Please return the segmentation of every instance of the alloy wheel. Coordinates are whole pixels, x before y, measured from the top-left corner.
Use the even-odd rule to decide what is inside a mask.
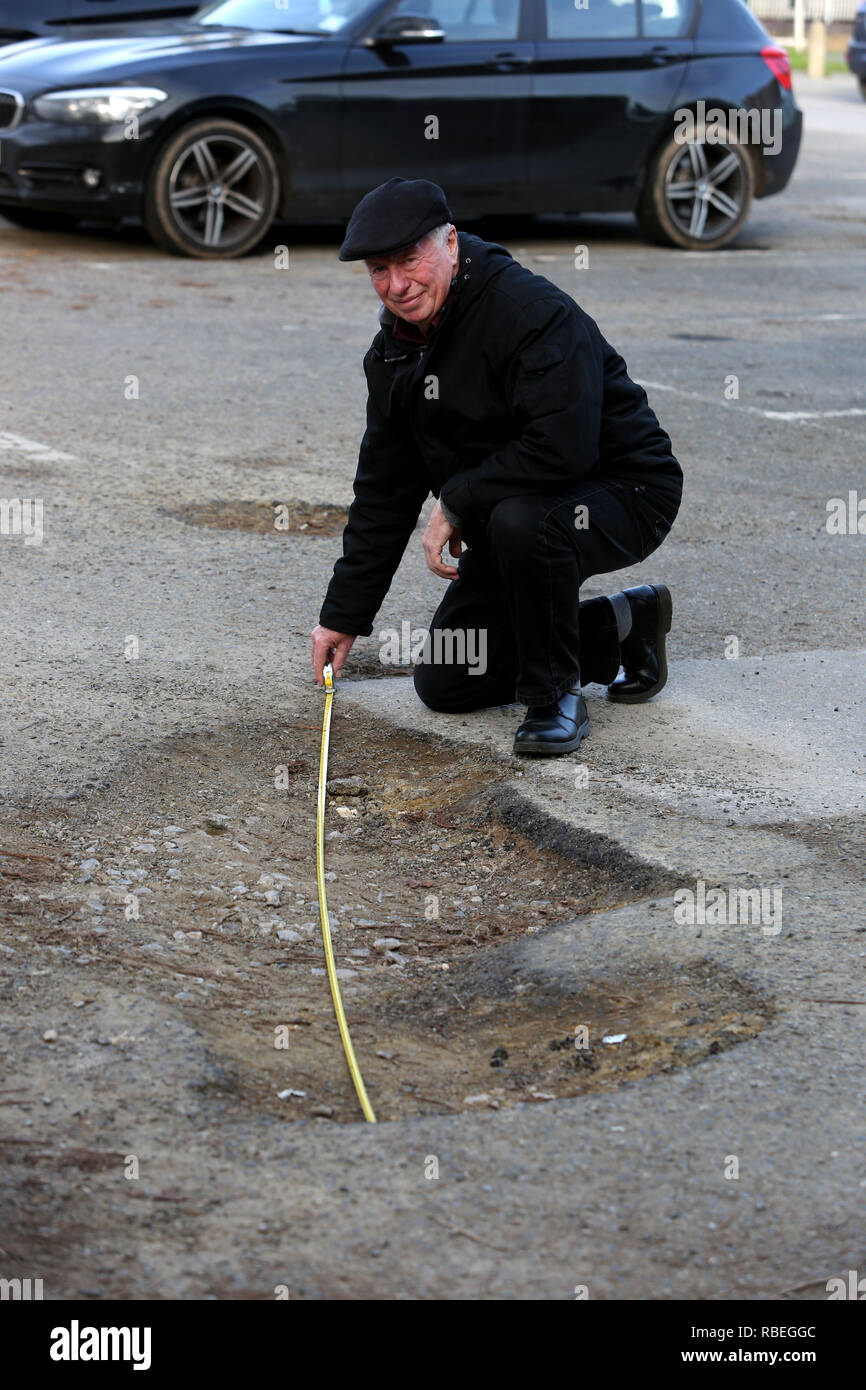
[[[664,194],[669,216],[685,235],[697,241],[714,241],[740,218],[748,189],[741,156],[725,143],[711,145],[696,141],[685,143],[679,154],[672,159],[666,172]]]
[[[262,222],[268,214],[268,175],[256,151],[240,137],[224,133],[197,138],[179,153],[169,174],[169,205],[172,215],[185,236],[205,249],[213,251],[229,247],[248,236],[253,225]]]

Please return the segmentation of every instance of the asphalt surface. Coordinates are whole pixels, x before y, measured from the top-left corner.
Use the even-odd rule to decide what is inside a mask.
[[[794,81],[806,120],[800,163],[787,193],[757,204],[735,247],[709,256],[648,247],[625,217],[476,228],[573,294],[624,356],[672,438],[686,478],[683,508],[667,544],[639,568],[592,583],[590,594],[663,578],[675,595],[669,688],[651,705],[612,709],[592,687],[584,789],[545,766],[514,769],[524,803],[577,830],[600,857],[617,853],[674,871],[689,890],[699,882],[782,892],[775,922],[680,925],[666,896],[589,915],[509,945],[519,969],[566,989],[598,975],[726,971],[772,999],[776,1018],[759,1036],[672,1074],[651,1076],[612,1092],[486,1114],[291,1129],[290,1186],[309,1216],[349,1185],[331,1224],[260,1255],[262,1287],[295,1268],[299,1295],[401,1298],[572,1298],[579,1284],[594,1298],[826,1298],[825,1281],[865,1261],[862,1087],[866,943],[863,909],[863,535],[827,533],[828,500],[866,495],[862,352],[866,307],[866,108],[849,77]],[[377,302],[362,268],[338,264],[334,230],[279,233],[290,249],[290,269],[276,270],[271,248],[241,262],[210,265],[165,257],[133,233],[27,234],[0,222],[0,284],[8,344],[0,371],[1,495],[44,498],[44,542],[3,536],[2,792],[9,806],[46,811],[155,749],[170,735],[292,715],[320,719],[308,643],[340,540],[316,535],[277,544],[269,536],[190,525],[172,514],[208,498],[348,504],[363,419],[362,355],[375,331]],[[400,727],[442,738],[444,777],[451,749],[469,742],[506,761],[519,706],[453,719],[423,711],[406,680],[347,682],[339,695]],[[375,659],[380,629],[429,622],[443,583],[425,569],[418,530],[370,637],[354,651]],[[251,1225],[285,1179],[285,1130],[270,1120],[259,1132],[255,1194],[243,1173],[228,1199]],[[163,1140],[197,1169],[196,1139],[180,1118]],[[160,1264],[152,1256],[142,1295],[160,1296]],[[197,1257],[205,1265],[215,1232],[203,1226]],[[195,1274],[163,1291],[194,1298]],[[424,1181],[424,1159],[439,1156],[439,1182]],[[589,268],[572,268],[577,244],[589,246]],[[729,376],[739,378],[739,399],[725,399]],[[138,659],[124,660],[129,636],[138,637]]]

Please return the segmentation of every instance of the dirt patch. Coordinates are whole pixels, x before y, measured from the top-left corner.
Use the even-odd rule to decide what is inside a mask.
[[[63,1050],[71,1082],[114,1051],[140,1059],[140,1105],[190,1083],[182,1059],[175,1079],[147,1014],[181,1018],[202,1042],[206,1060],[194,1087],[201,1102],[286,1119],[358,1121],[359,1111],[340,1046],[324,969],[315,875],[315,816],[320,724],[293,719],[278,727],[229,729],[168,740],[102,790],[46,811],[19,809],[9,814],[0,864],[0,944],[5,960],[0,985],[31,1045],[9,1102],[19,1113],[38,1112],[42,1060]],[[688,1064],[758,1033],[771,1016],[769,1003],[717,972],[595,980],[576,994],[529,977],[513,956],[522,937],[576,916],[671,890],[674,881],[597,839],[588,844],[527,808],[506,781],[515,769],[481,754],[397,733],[355,709],[336,711],[332,733],[325,853],[328,902],[347,1015],[368,1089],[380,1119],[559,1098]],[[111,1108],[110,1087],[89,1105]],[[134,997],[139,1022],[122,1022]]]
[[[397,676],[413,676],[415,668],[414,663],[399,665],[387,664],[376,656],[359,654],[353,649],[349,654],[340,672],[340,679],[349,681],[358,679],[385,679]]]
[[[407,1004],[400,1000],[380,1014],[395,1064],[405,1057],[408,1074],[401,1082],[402,1094],[390,1098],[398,1113],[412,1113],[425,1098],[422,1090],[451,1110],[496,1108],[526,1101],[547,1101],[613,1086],[700,1060],[761,1031],[771,1017],[766,1001],[731,977],[725,978],[711,966],[703,976],[644,977],[624,974],[608,982],[594,981],[570,993],[527,977],[504,952],[501,971],[491,976],[489,965],[479,974],[471,964]],[[420,1081],[414,1080],[415,1069],[424,1070]]]
[[[248,531],[276,537],[291,535],[313,535],[332,536],[341,534],[347,520],[347,509],[329,504],[312,504],[294,499],[280,499],[270,502],[218,499],[191,503],[177,509],[160,508],[161,513],[191,525],[221,529]]]
[[[30,480],[38,478],[55,478],[57,474],[57,468],[29,460],[26,464],[12,464],[4,461],[0,470],[0,475],[5,476]]]

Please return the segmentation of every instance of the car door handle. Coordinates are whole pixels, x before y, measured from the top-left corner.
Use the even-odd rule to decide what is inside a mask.
[[[655,45],[650,49],[649,54],[650,60],[653,65],[660,66],[668,63],[675,56],[669,48],[663,45]]]
[[[531,55],[520,54],[512,51],[503,51],[494,55],[487,60],[485,66],[494,67],[502,71],[518,66],[525,66],[531,64],[533,60]]]

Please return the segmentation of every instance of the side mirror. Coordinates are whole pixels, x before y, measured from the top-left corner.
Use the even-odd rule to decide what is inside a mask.
[[[410,14],[390,16],[365,42],[371,46],[438,41],[444,40],[445,32],[436,19]]]

